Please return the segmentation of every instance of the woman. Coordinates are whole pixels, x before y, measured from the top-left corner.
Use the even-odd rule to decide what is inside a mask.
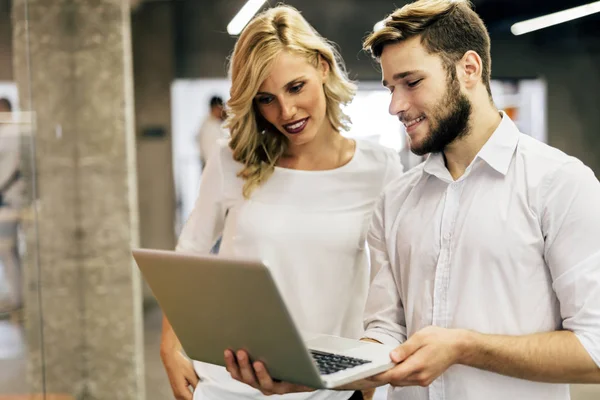
[[[365,247],[365,239],[374,202],[388,182],[402,172],[397,153],[375,144],[347,139],[340,132],[348,128],[349,120],[340,107],[350,102],[355,92],[355,86],[347,77],[340,59],[332,46],[316,32],[295,9],[281,5],[256,16],[245,29],[236,44],[230,63],[232,85],[227,124],[231,134],[231,142],[212,155],[205,171],[197,203],[181,234],[177,249],[185,252],[208,253],[218,237],[223,236],[219,253],[234,256],[255,257],[269,261],[271,271],[297,325],[304,331],[359,338],[362,332],[362,314],[369,281],[369,264]],[[191,398],[186,385],[196,386],[193,398],[216,400],[264,398],[260,392],[233,379],[224,368],[194,361],[194,370],[179,352],[180,345],[168,322],[164,320],[161,355],[177,398]],[[284,396],[291,399],[349,399],[353,392],[317,391]]]

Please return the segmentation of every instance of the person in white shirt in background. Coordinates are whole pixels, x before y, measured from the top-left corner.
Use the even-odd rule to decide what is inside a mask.
[[[376,200],[387,184],[401,174],[402,166],[395,151],[373,143],[346,138],[340,133],[349,128],[350,121],[341,108],[353,99],[357,87],[348,78],[341,59],[331,44],[318,34],[294,7],[278,6],[256,16],[244,29],[235,46],[230,65],[232,84],[227,110],[229,117],[226,124],[232,134],[229,145],[220,147],[207,164],[196,205],[180,236],[177,251],[207,254],[221,235],[220,255],[256,258],[266,261],[296,324],[304,332],[331,334],[359,339],[363,333],[362,319],[371,273],[365,239]],[[192,399],[187,384],[195,386],[193,399],[212,400],[263,399],[263,393],[233,379],[223,367],[197,362],[191,363],[180,354],[181,344],[165,318],[160,353],[177,399]],[[297,400],[341,400],[362,398],[362,392],[317,391],[282,397]]]
[[[210,111],[208,115],[203,121],[196,137],[196,140],[199,152],[202,171],[206,166],[207,162],[210,156],[216,151],[220,143],[227,141],[229,136],[226,130],[222,126],[226,116],[224,108],[223,99],[218,96],[212,96],[209,102]]]
[[[422,0],[404,6],[385,19],[385,26],[368,37],[363,45],[381,64],[384,86],[391,91],[390,113],[405,123],[414,154],[431,154],[425,162],[407,172],[388,186],[375,209],[368,240],[377,273],[371,285],[365,313],[365,339],[398,347],[389,356],[399,364],[387,372],[344,388],[358,389],[390,383],[389,400],[504,400],[508,399],[569,400],[569,383],[600,383],[600,184],[590,169],[579,160],[521,133],[508,116],[495,108],[490,89],[490,40],[483,22],[466,1]],[[259,362],[254,371],[241,369],[245,376],[255,372],[262,391],[280,393],[305,389],[273,382]]]
[[[24,182],[20,172],[20,149],[21,145],[19,131],[16,124],[12,120],[12,106],[9,100],[5,98],[0,98],[0,264],[2,268],[2,274],[6,283],[0,286],[0,312],[9,312],[18,309],[22,306],[22,285],[19,258],[17,249],[18,243],[17,233],[19,217],[19,210],[22,205],[23,199]]]

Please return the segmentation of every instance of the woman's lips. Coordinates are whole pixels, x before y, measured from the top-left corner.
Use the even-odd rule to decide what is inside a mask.
[[[299,120],[292,123],[283,125],[283,126],[287,133],[294,134],[301,133],[299,132],[303,131],[307,124],[309,118],[306,118]]]

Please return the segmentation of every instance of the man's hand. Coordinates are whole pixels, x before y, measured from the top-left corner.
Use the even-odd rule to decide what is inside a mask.
[[[428,386],[451,366],[459,362],[463,347],[464,339],[464,331],[430,326],[416,333],[405,342],[390,353],[391,360],[399,364],[393,368],[369,379],[380,384],[388,383],[394,386]]]
[[[227,371],[231,374],[232,378],[236,380],[249,385],[260,391],[265,395],[282,394],[301,392],[307,392],[314,391],[315,389],[300,385],[273,380],[269,374],[265,366],[262,362],[255,362],[251,365],[249,361],[249,356],[245,351],[241,350],[237,351],[235,355],[231,350],[226,350],[224,354]]]
[[[199,381],[199,379],[195,372],[191,361],[178,351],[173,351],[168,354],[161,352],[161,358],[165,368],[175,399],[180,400],[193,400],[193,395],[188,386],[196,387]]]

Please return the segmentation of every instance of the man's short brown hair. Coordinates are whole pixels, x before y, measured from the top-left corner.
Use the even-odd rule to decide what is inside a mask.
[[[439,55],[447,69],[454,67],[467,51],[474,50],[482,59],[482,80],[491,98],[491,91],[490,87],[491,71],[490,40],[486,27],[480,17],[473,11],[469,0],[418,0],[395,11],[384,20],[384,27],[375,31],[366,38],[363,44],[363,48],[379,59],[386,45],[397,43],[420,35],[422,44],[429,53]]]

